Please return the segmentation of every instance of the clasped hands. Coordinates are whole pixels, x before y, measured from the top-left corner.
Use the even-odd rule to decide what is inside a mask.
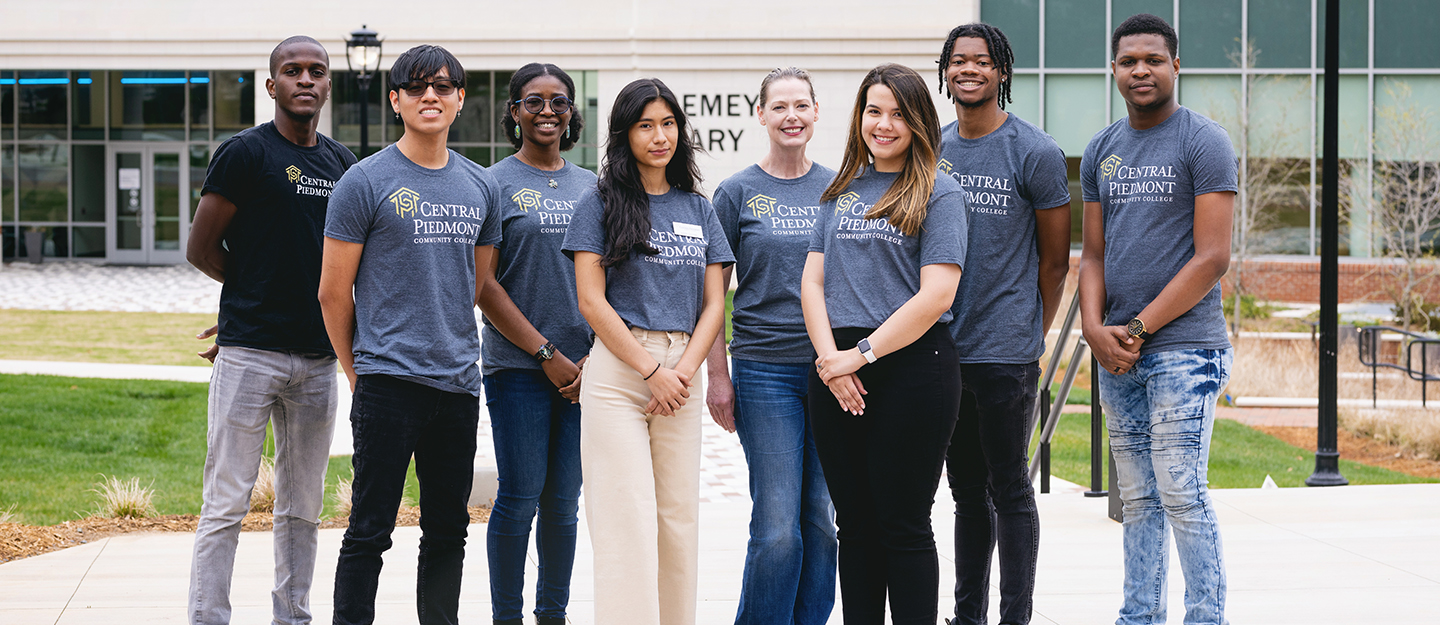
[[[867,394],[861,381],[855,372],[868,363],[857,347],[846,350],[836,350],[823,355],[815,360],[818,375],[835,396],[842,408],[853,415],[862,415],[865,407],[863,396]]]
[[[1128,372],[1139,358],[1139,352],[1144,340],[1129,334],[1126,326],[1117,325],[1115,326],[1088,326],[1083,329],[1083,335],[1098,364],[1108,372],[1118,375]]]

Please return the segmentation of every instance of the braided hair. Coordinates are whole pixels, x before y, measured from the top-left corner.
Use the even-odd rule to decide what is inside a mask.
[[[1007,38],[997,27],[983,22],[976,22],[958,26],[951,30],[937,62],[940,87],[939,93],[949,95],[953,101],[956,96],[949,94],[946,74],[956,39],[961,37],[981,39],[985,41],[991,58],[1003,77],[999,89],[997,100],[999,107],[1003,110],[1006,104],[1011,102],[1011,85],[1014,56]]]

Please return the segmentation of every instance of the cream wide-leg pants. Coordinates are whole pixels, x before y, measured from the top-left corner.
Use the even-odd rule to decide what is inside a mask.
[[[596,625],[694,625],[696,618],[698,555],[698,513],[701,419],[705,394],[697,372],[686,404],[674,417],[643,413],[651,395],[643,377],[596,340],[586,364],[581,386],[581,453],[587,521],[594,550],[595,618]],[[659,332],[632,328],[633,336],[663,367],[675,367],[690,340],[684,332]]]

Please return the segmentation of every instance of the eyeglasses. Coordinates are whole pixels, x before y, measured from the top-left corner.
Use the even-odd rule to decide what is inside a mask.
[[[516,100],[513,104],[522,104],[527,112],[534,114],[540,114],[544,109],[546,100],[539,96],[532,95],[522,100]],[[554,114],[561,115],[569,111],[573,101],[564,96],[556,96],[548,101],[551,109]]]
[[[440,78],[429,81],[414,80],[401,84],[399,88],[412,97],[422,97],[428,88],[433,88],[437,96],[444,97],[451,95],[461,87],[458,80],[446,78]]]

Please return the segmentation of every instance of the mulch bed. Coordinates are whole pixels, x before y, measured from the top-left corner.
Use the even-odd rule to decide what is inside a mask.
[[[1440,479],[1440,461],[1416,457],[1395,446],[1370,438],[1357,436],[1340,428],[1337,437],[1337,446],[1340,458],[1415,476]],[[1317,429],[1312,427],[1251,426],[1287,443],[1313,452],[1317,446]]]
[[[167,515],[140,519],[91,517],[50,526],[33,526],[14,523],[0,523],[0,563],[7,562],[83,544],[114,535],[135,532],[195,532],[199,517],[195,515]],[[252,512],[242,520],[242,531],[270,531],[274,528],[272,514],[263,512]],[[397,513],[397,526],[418,526],[420,513],[419,507],[404,506]],[[490,512],[490,507],[470,507],[471,523],[487,523]],[[322,520],[321,528],[348,528],[348,517]]]

